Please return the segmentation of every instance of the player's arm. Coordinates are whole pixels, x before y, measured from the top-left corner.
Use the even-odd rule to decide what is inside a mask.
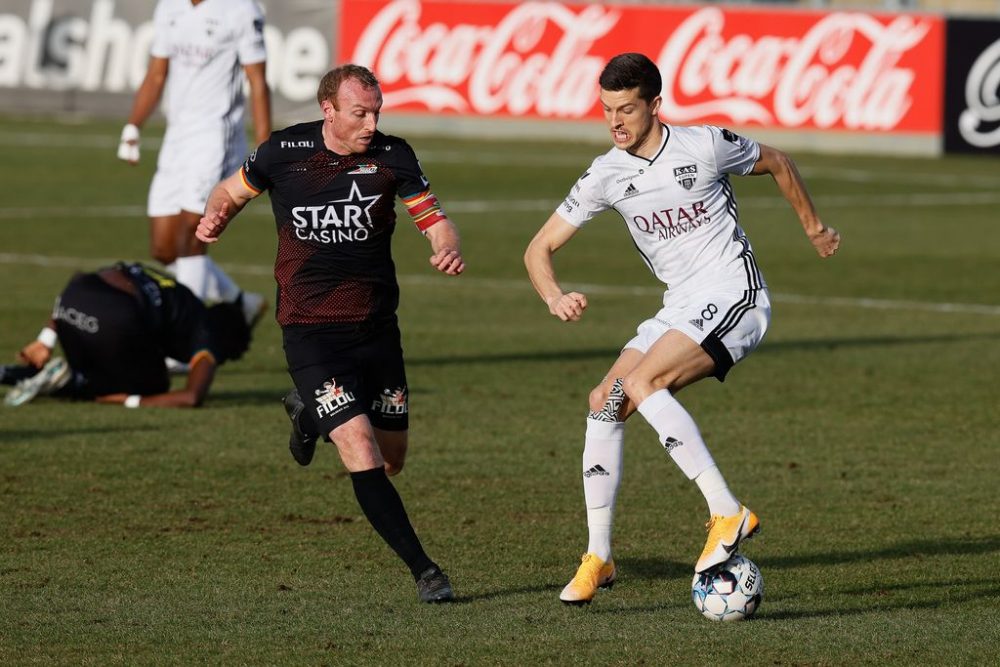
[[[244,66],[243,69],[249,83],[250,91],[250,106],[255,138],[258,145],[267,140],[271,132],[271,98],[265,75],[266,66],[265,61]]]
[[[118,152],[118,158],[126,161],[133,165],[139,163],[139,151],[140,129],[156,109],[163,92],[166,83],[170,61],[166,58],[151,56],[145,77],[135,95],[132,108],[127,123],[122,131]]]
[[[249,202],[262,192],[249,184],[244,177],[242,167],[234,173],[216,185],[209,196],[206,205],[205,214],[200,220],[195,234],[198,239],[206,243],[216,243],[230,222],[245,206]]]
[[[41,331],[36,339],[26,345],[19,351],[18,356],[19,360],[38,368],[42,368],[50,359],[52,355],[52,351],[58,339],[55,329],[55,323],[51,318],[46,325]]]
[[[568,242],[579,229],[554,212],[528,245],[524,255],[524,260],[530,280],[536,291],[549,308],[551,314],[564,321],[578,321],[587,307],[587,300],[584,294],[576,292],[564,293],[556,278],[552,258],[556,251]]]
[[[754,175],[771,174],[784,198],[789,202],[799,218],[804,230],[820,257],[830,257],[837,251],[840,241],[840,233],[822,223],[793,160],[786,153],[760,143],[760,156],[750,173]]]
[[[457,228],[441,209],[438,199],[428,188],[415,194],[401,197],[403,203],[413,222],[430,243],[433,253],[429,260],[432,266],[439,271],[448,275],[459,275],[466,269],[461,252],[460,236]]]
[[[430,258],[431,265],[439,271],[448,275],[459,275],[464,271],[465,265],[462,257],[459,233],[455,225],[446,217],[442,216],[436,223],[426,229],[424,233],[431,245],[433,254]]]
[[[113,404],[122,404],[128,407],[159,407],[192,408],[199,407],[203,404],[212,383],[217,365],[213,356],[205,350],[197,354],[192,358],[185,388],[164,393],[137,397],[122,393],[100,396],[95,399],[98,403]]]

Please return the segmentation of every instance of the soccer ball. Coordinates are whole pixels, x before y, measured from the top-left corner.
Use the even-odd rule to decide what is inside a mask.
[[[735,554],[722,564],[703,573],[695,574],[692,584],[692,599],[698,610],[707,618],[714,621],[737,621],[749,618],[756,612],[763,598],[764,588],[763,578],[757,565],[743,555]]]

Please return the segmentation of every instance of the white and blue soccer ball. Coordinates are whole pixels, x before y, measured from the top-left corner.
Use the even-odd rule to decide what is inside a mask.
[[[757,565],[744,556],[736,554],[720,565],[694,576],[692,584],[692,599],[698,610],[707,618],[714,621],[735,621],[748,619],[757,611],[763,598],[764,588],[763,578]]]

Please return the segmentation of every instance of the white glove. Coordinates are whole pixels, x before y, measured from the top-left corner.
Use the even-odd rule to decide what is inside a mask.
[[[133,164],[138,163],[140,155],[140,149],[139,145],[140,133],[139,128],[135,125],[130,123],[125,125],[122,131],[117,153],[117,158]]]

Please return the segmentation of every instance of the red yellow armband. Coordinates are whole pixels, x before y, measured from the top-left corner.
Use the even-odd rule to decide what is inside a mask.
[[[422,232],[446,218],[435,195],[429,189],[411,196],[402,198],[403,203],[417,228]]]

